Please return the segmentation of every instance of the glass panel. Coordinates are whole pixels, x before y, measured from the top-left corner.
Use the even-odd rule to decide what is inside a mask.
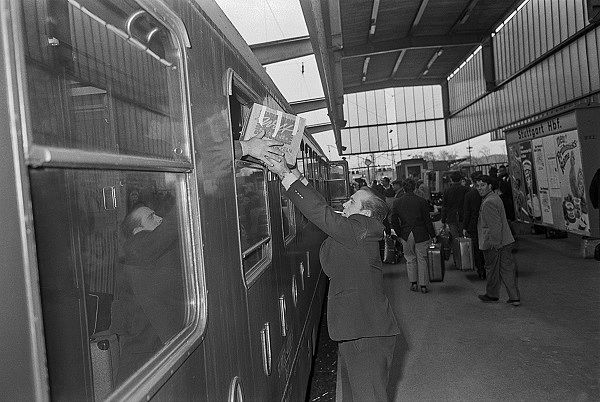
[[[189,152],[184,130],[181,76],[181,60],[178,45],[166,27],[144,11],[133,0],[124,0],[114,3],[81,0],[77,2],[64,0],[23,2],[27,77],[31,105],[32,141],[40,145],[129,155],[150,156],[173,160],[189,161]]]
[[[250,163],[239,161],[235,161],[237,197],[239,214],[240,236],[243,258],[244,271],[247,272],[258,263],[267,257],[266,248],[265,246],[270,238],[269,224],[266,191],[266,183],[264,170]]]
[[[47,360],[52,400],[89,400],[93,394],[96,400],[102,400],[115,388],[134,373],[189,324],[193,316],[191,294],[187,293],[185,249],[192,246],[182,241],[185,230],[190,230],[184,212],[185,174],[121,171],[105,171],[62,169],[31,169],[30,174]]]
[[[291,202],[285,192],[281,191],[282,222],[284,238],[286,242],[290,240],[295,234],[295,217],[293,204]]]

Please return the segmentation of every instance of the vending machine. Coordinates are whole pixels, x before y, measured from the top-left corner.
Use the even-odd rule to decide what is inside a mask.
[[[513,195],[516,217],[521,222],[532,223],[585,236],[600,237],[600,224],[599,211],[591,205],[588,193],[593,176],[600,167],[600,106],[578,108],[505,131],[505,136],[509,162],[509,172]]]

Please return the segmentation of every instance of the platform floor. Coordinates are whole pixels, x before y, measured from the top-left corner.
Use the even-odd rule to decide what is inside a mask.
[[[488,304],[480,302],[476,295],[485,293],[485,281],[479,280],[474,272],[464,272],[448,269],[443,283],[431,283],[429,294],[410,292],[404,263],[384,266],[387,292],[404,335],[402,352],[395,360],[390,387],[393,401],[600,401],[600,261],[580,258],[580,236],[571,236],[565,239],[546,239],[544,235],[519,235],[515,249],[522,306],[514,307],[505,303],[507,296],[503,288],[500,303]],[[308,401],[335,401],[337,346],[329,338],[324,324],[319,336],[319,346]]]

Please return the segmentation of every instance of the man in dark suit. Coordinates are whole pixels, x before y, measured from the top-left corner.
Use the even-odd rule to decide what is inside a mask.
[[[455,171],[450,174],[451,182],[450,187],[445,190],[443,194],[442,200],[441,221],[445,229],[449,230],[452,240],[452,251],[455,267],[458,268],[456,255],[460,253],[456,239],[461,235],[463,230],[462,226],[464,207],[464,199],[465,195],[468,191],[468,188],[459,184],[462,177],[461,172]]]
[[[428,293],[427,286],[429,281],[429,277],[427,269],[427,247],[431,243],[431,239],[435,237],[435,232],[429,211],[429,205],[425,199],[416,195],[414,192],[416,184],[414,180],[409,178],[404,181],[403,186],[406,195],[394,200],[391,215],[391,224],[395,231],[401,239],[404,253],[407,263],[407,271],[412,291],[418,291],[417,282],[420,287],[422,293]]]
[[[321,246],[320,259],[323,270],[330,279],[327,312],[328,328],[331,339],[339,342],[339,360],[341,371],[341,388],[344,401],[388,401],[386,388],[397,336],[400,331],[387,297],[383,292],[383,277],[379,246],[384,230],[383,220],[387,214],[387,206],[384,200],[367,187],[357,190],[345,204],[342,214],[338,214],[315,189],[310,186],[297,169],[292,172],[284,161],[273,160],[268,168],[279,176],[289,198],[304,215],[329,236]]]
[[[482,280],[486,279],[486,273],[483,253],[479,248],[477,226],[479,216],[479,212],[481,204],[481,198],[475,184],[478,177],[481,176],[481,171],[476,171],[471,176],[473,187],[466,193],[464,203],[463,235],[472,239],[472,243],[474,256],[474,263],[477,270],[478,276]]]

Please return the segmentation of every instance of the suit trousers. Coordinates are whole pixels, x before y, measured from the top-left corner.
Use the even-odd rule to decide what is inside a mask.
[[[516,265],[512,253],[513,244],[512,243],[495,250],[493,249],[483,250],[485,260],[485,264],[487,279],[486,294],[490,297],[498,298],[499,296],[501,285],[503,283],[507,291],[510,300],[520,300],[520,296],[517,283]]]
[[[458,268],[456,256],[460,254],[460,250],[458,242],[456,240],[461,236],[463,232],[462,223],[458,222],[452,222],[448,224],[449,232],[451,236],[451,245],[454,264],[456,269]]]
[[[427,286],[429,282],[429,278],[427,262],[427,251],[428,245],[432,242],[428,241],[415,243],[412,231],[409,235],[407,240],[401,239],[403,247],[404,256],[407,262],[407,271],[409,282],[418,282],[419,286]]]
[[[353,340],[340,342],[338,352],[340,371],[342,402],[359,402],[370,401],[375,402],[388,400],[387,388],[392,360],[396,343],[396,335],[392,336],[360,338]]]

